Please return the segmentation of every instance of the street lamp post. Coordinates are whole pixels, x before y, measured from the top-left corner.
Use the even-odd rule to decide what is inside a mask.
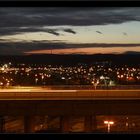
[[[37,85],[38,79],[38,78],[35,78],[35,82]]]
[[[96,81],[96,83],[93,79],[92,84],[94,85],[95,91],[97,86],[99,84],[99,80]]]
[[[107,124],[108,132],[109,134],[110,132],[110,128],[112,124],[113,126],[114,122],[112,121],[104,121],[104,124]]]

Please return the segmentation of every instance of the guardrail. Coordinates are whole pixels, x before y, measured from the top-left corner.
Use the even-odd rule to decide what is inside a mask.
[[[1,87],[1,89],[22,89],[20,90],[25,89],[48,89],[52,90],[50,89],[55,90],[95,90],[95,86],[91,85],[49,85],[47,86],[13,86],[5,87]],[[126,90],[124,89],[129,90],[140,89],[140,85],[118,85],[114,86],[96,86],[96,90],[124,90],[122,89]]]
[[[91,85],[92,86],[88,85],[60,85],[58,86],[45,86],[42,88],[55,89],[63,89],[72,90],[70,89],[77,90],[84,90],[85,89],[90,90],[94,90],[95,88],[95,87]],[[123,90],[127,89],[125,90],[129,89],[127,90],[131,89],[129,90],[133,89],[131,90],[136,89],[140,89],[140,85],[119,85],[115,86],[98,86],[97,85],[96,90],[118,90],[121,89],[119,90],[123,89],[121,90],[125,89]]]

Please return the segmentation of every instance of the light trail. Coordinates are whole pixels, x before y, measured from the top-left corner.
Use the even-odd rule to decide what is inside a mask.
[[[77,90],[53,90],[39,89],[0,89],[0,92],[77,92]]]

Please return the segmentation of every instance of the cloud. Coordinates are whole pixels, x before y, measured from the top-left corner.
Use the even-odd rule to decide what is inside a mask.
[[[127,33],[123,32],[123,35],[127,36]]]
[[[117,7],[113,8],[105,7],[97,8],[99,7],[84,7],[86,8],[78,7],[69,8],[67,7],[29,7],[31,8],[25,7],[27,8],[21,7],[8,7],[2,8],[1,6],[0,11],[0,35],[11,34],[15,33],[31,31],[34,32],[40,30],[46,30],[42,28],[42,27],[47,26],[51,27],[54,26],[61,26],[65,25],[76,26],[84,26],[97,25],[118,24],[126,22],[135,21],[140,21],[140,8],[136,7]],[[49,31],[47,30],[50,33],[55,35],[59,35],[60,34],[53,30]],[[71,29],[65,29],[65,31],[70,33],[74,33],[76,32]]]
[[[47,7],[41,8],[38,7],[34,8],[22,8],[18,7],[20,8],[0,8],[0,17],[1,21],[0,25],[1,27],[5,27],[5,26],[9,27],[10,23],[12,27],[25,26],[43,26],[48,25],[46,26],[66,25],[72,25],[76,26],[83,25],[83,26],[90,25],[101,25],[117,23],[121,23],[134,20],[140,20],[140,9],[135,7],[129,8],[118,8],[120,7],[114,8],[108,8],[106,7],[100,8],[92,7],[94,8],[89,7],[87,8],[77,7],[73,8],[59,7],[55,8],[51,7],[52,8]]]
[[[46,29],[46,32],[54,35],[59,36],[61,34],[52,29],[48,29],[47,31]]]
[[[96,33],[103,34],[103,33],[99,31],[95,31],[98,32]]]
[[[70,29],[64,29],[64,31],[69,33],[76,34],[76,32],[74,30]]]
[[[57,29],[49,29],[45,28],[45,29],[42,27],[6,27],[4,28],[0,28],[0,36],[8,35],[12,35],[25,33],[34,32],[43,32],[51,34],[58,36],[60,35],[57,31]]]
[[[103,50],[104,49],[97,47],[99,48],[95,47],[93,48],[89,48],[85,47],[87,48],[74,48],[76,49],[71,48],[59,49],[55,49],[51,50],[51,51],[46,49],[42,50],[36,50],[25,52],[25,54],[51,54],[49,53],[56,54],[100,54],[98,53],[105,54],[120,54],[128,52],[128,48],[120,47],[114,47],[113,49],[109,47],[108,47]],[[129,53],[126,54],[132,54],[134,48],[132,47],[129,48]],[[139,54],[140,53],[140,49],[140,47],[137,47],[135,48],[136,52],[139,52],[139,53],[136,54]]]
[[[70,29],[65,28],[67,29],[58,28],[60,27],[56,28],[52,28],[52,29],[50,28],[33,26],[28,26],[30,27],[1,27],[0,30],[0,36],[14,35],[26,33],[33,32],[31,33],[36,32],[42,32],[47,33],[57,36],[63,35],[58,32],[60,31],[64,31],[70,33],[75,34],[77,33],[73,30],[69,28]]]
[[[10,55],[15,55],[17,54],[22,55],[26,53],[24,52],[30,52],[42,50],[45,50],[50,52],[50,50],[58,50],[65,52],[67,50],[71,50],[71,52],[75,53],[76,50],[80,52],[83,50],[87,51],[86,48],[88,48],[88,50],[93,49],[91,50],[95,49],[95,51],[99,49],[103,51],[104,52],[104,49],[108,49],[112,50],[112,52],[114,48],[124,48],[125,50],[129,49],[134,50],[140,49],[140,44],[100,44],[96,43],[88,44],[72,44],[64,43],[65,41],[56,40],[50,41],[44,40],[46,41],[41,41],[23,42],[7,42],[2,40],[0,43],[0,56],[1,54]],[[80,50],[81,48],[81,51]],[[120,50],[121,52],[121,49]]]

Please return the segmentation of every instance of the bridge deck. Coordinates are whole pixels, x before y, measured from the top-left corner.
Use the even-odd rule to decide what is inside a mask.
[[[32,88],[30,89],[1,89],[0,92],[0,100],[119,100],[140,100],[140,90],[136,89],[138,90],[50,90],[39,88]]]

